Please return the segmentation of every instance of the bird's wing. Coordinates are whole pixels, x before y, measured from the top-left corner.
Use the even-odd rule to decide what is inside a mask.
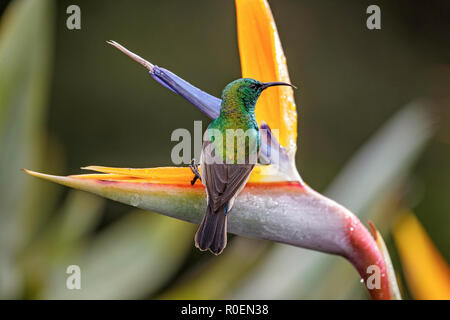
[[[223,205],[229,201],[240,192],[246,183],[255,164],[230,164],[214,163],[212,158],[214,154],[211,150],[213,142],[209,141],[205,141],[202,149],[201,170],[202,182],[206,187],[209,204],[215,212]]]

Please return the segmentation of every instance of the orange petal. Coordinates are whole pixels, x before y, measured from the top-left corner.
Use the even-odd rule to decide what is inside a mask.
[[[86,179],[93,179],[113,181],[124,181],[148,183],[173,184],[189,184],[193,177],[193,173],[189,167],[168,167],[146,168],[135,169],[129,168],[121,168],[97,166],[89,166],[82,169],[84,169],[104,173],[102,174],[94,174],[76,175],[71,177]],[[273,182],[290,181],[291,179],[278,171],[276,166],[267,165],[269,166],[256,166],[252,172],[248,183]]]
[[[407,282],[414,298],[423,300],[434,299],[441,299],[450,300],[450,270],[448,265],[435,247],[418,220],[413,213],[407,211],[400,221],[395,226],[393,234],[397,246]]]
[[[113,181],[116,180],[129,180],[135,182],[153,183],[172,184],[187,184],[193,179],[193,173],[189,167],[168,167],[146,168],[135,169],[129,168],[121,168],[97,166],[90,166],[82,168],[83,169],[104,173],[99,175],[100,174],[75,175],[74,177],[86,178],[86,179],[90,178],[104,180],[104,179]]]
[[[290,82],[286,61],[273,17],[268,3],[264,0],[236,0],[238,39],[241,63],[242,76],[256,79],[263,82],[277,81]],[[290,151],[295,151],[297,135],[297,115],[293,89],[287,86],[277,86],[264,91],[257,103],[256,116],[258,123],[265,120],[272,130],[279,129],[279,143]]]

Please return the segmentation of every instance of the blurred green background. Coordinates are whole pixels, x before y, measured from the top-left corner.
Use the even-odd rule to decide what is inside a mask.
[[[127,206],[36,180],[19,171],[22,167],[62,175],[80,173],[80,166],[95,165],[127,167],[150,167],[171,165],[170,152],[175,143],[169,141],[172,130],[183,127],[193,131],[193,120],[209,121],[201,112],[151,79],[144,69],[107,44],[106,40],[115,40],[155,64],[167,68],[203,90],[218,96],[225,85],[240,76],[234,1],[97,1],[2,0],[0,22],[0,298],[368,298],[356,272],[340,258],[266,242],[233,237],[223,256],[215,257],[197,251],[192,244],[195,226],[153,213],[132,210]],[[369,1],[311,1],[283,0],[270,2],[287,59],[292,82],[300,88],[295,92],[299,118],[297,166],[304,180],[312,187],[354,210],[364,222],[373,219],[385,236],[406,298],[411,297],[401,273],[402,269],[389,231],[400,207],[412,208],[446,260],[450,261],[450,129],[450,1],[376,1],[381,8],[382,30],[369,31],[365,26]],[[82,269],[84,290],[74,292],[65,289],[66,266],[78,263]],[[68,30],[66,9],[71,3],[81,7],[81,30]]]

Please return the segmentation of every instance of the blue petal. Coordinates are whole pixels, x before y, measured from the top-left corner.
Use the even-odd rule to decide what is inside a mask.
[[[167,88],[183,97],[189,102],[198,108],[209,117],[213,120],[219,116],[221,103],[221,99],[213,96],[197,88],[168,70],[154,65],[153,69],[150,73],[155,80]]]

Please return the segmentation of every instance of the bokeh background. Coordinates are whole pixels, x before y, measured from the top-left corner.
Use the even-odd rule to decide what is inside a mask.
[[[149,167],[171,165],[170,152],[175,143],[170,141],[171,132],[178,127],[193,130],[193,120],[202,120],[205,127],[209,120],[199,111],[152,80],[144,69],[107,44],[106,40],[113,39],[152,62],[168,69],[217,97],[228,82],[240,77],[234,1],[101,1],[1,0],[0,23],[0,298],[105,298],[236,298],[367,299],[368,295],[352,267],[341,258],[264,241],[233,237],[223,255],[216,257],[197,251],[192,244],[195,226],[153,213],[134,210],[127,206],[37,180],[20,171],[22,167],[62,175],[80,173],[80,166],[97,165],[128,167]],[[353,210],[364,221],[373,220],[384,236],[396,269],[404,298],[424,298],[409,282],[407,270],[416,266],[402,259],[401,246],[397,245],[395,233],[405,212],[413,212],[445,262],[450,260],[450,30],[450,1],[313,1],[283,0],[270,2],[287,59],[292,82],[300,88],[295,93],[299,116],[299,141],[296,161],[301,175],[308,184]],[[81,265],[83,290],[71,291],[65,288],[66,267],[71,264]],[[382,29],[373,31],[366,29],[366,9],[371,3],[381,6]],[[81,30],[68,30],[66,8],[73,3],[81,7]]]

